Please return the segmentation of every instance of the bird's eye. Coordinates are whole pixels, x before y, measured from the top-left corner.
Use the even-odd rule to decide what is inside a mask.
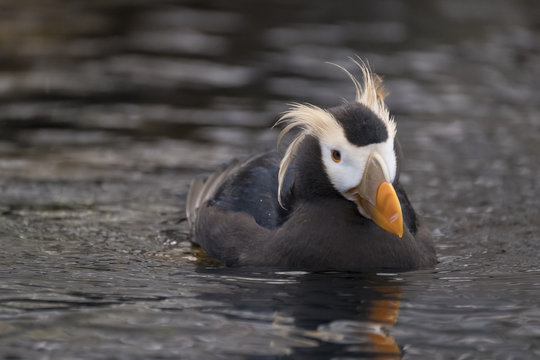
[[[337,163],[339,163],[341,160],[341,155],[340,151],[336,150],[331,150],[331,156],[333,161]]]

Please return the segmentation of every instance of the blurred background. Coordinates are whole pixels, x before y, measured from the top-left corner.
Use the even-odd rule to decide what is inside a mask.
[[[539,262],[540,174],[540,3],[534,0],[301,1],[185,1],[109,0],[79,1],[55,0],[0,0],[0,243],[1,313],[0,332],[15,355],[24,348],[34,358],[36,340],[66,353],[66,345],[30,332],[28,324],[18,318],[36,309],[34,323],[48,312],[42,298],[65,304],[65,312],[80,308],[79,298],[93,305],[96,296],[120,306],[130,302],[142,313],[148,294],[158,294],[168,301],[176,295],[178,308],[186,306],[186,299],[169,288],[172,267],[194,281],[181,286],[198,295],[207,278],[212,278],[222,295],[220,275],[206,274],[200,279],[183,216],[185,196],[192,178],[234,158],[275,146],[276,130],[269,129],[291,102],[308,102],[320,106],[332,106],[354,97],[354,86],[341,70],[324,62],[340,64],[359,76],[349,57],[360,56],[383,78],[390,95],[386,101],[398,124],[398,134],[406,156],[402,179],[412,201],[434,231],[440,261],[435,274],[451,273],[470,280],[480,276],[482,293],[470,296],[471,283],[464,287],[429,277],[415,280],[409,299],[421,288],[436,289],[422,300],[432,305],[433,296],[441,296],[436,304],[457,303],[469,296],[493,311],[503,311],[508,322],[497,328],[499,313],[487,311],[482,327],[498,329],[485,343],[476,339],[473,327],[445,330],[450,318],[431,317],[444,311],[470,325],[460,307],[418,310],[410,300],[395,334],[419,354],[437,355],[449,340],[462,348],[445,348],[449,355],[484,347],[490,357],[523,351],[523,359],[540,353],[529,337],[540,332],[537,302]],[[419,317],[436,327],[428,330],[408,327],[407,318],[416,324]],[[438,330],[441,336],[426,346],[419,338]],[[527,330],[509,333],[506,324],[519,329],[527,317]],[[497,293],[487,300],[482,295],[505,288],[504,294]],[[74,320],[61,320],[58,329]],[[67,337],[82,349],[83,342]],[[467,341],[453,337],[458,331]],[[202,355],[192,349],[194,359]],[[223,324],[234,326],[230,318]]]

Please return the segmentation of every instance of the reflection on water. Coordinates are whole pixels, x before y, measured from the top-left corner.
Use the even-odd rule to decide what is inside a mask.
[[[346,1],[339,6],[325,1],[196,3],[106,1],[80,2],[22,0],[0,4],[0,305],[0,358],[236,359],[417,358],[540,358],[539,264],[539,219],[540,165],[536,154],[540,137],[540,53],[539,32],[540,6],[534,1],[418,1],[413,4],[392,0],[370,2]],[[189,179],[235,157],[241,157],[274,145],[276,134],[269,129],[290,101],[307,101],[326,107],[353,96],[354,89],[340,70],[323,62],[328,61],[348,66],[347,58],[358,54],[384,76],[406,158],[402,180],[416,208],[425,215],[436,236],[440,263],[434,271],[402,274],[321,274],[220,268],[190,247],[183,211]]]
[[[260,354],[291,355],[302,358],[311,358],[319,356],[363,356],[379,358],[400,358],[401,352],[394,339],[388,333],[388,328],[394,324],[397,318],[399,307],[400,286],[392,284],[393,280],[380,276],[365,277],[349,274],[313,274],[296,272],[280,272],[275,275],[260,273],[258,278],[244,276],[238,277],[237,272],[230,275],[220,276],[223,282],[233,284],[228,293],[203,292],[198,298],[207,301],[217,302],[221,305],[210,307],[208,313],[221,315],[242,322],[257,322],[253,326],[259,331],[264,328],[263,338],[249,341],[257,341],[257,350]],[[217,342],[228,342],[226,353],[244,353],[236,346],[240,342],[217,338]],[[320,283],[329,280],[327,288],[322,290]],[[252,353],[253,349],[249,348],[247,354]]]

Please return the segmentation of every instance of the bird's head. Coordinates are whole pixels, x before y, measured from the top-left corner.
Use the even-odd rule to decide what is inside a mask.
[[[280,119],[277,124],[285,124],[279,139],[293,129],[300,129],[289,145],[282,159],[279,172],[279,200],[281,204],[281,190],[287,169],[306,139],[316,139],[319,145],[322,168],[333,189],[346,199],[355,203],[361,215],[372,220],[380,227],[401,237],[403,233],[403,218],[399,200],[392,184],[396,179],[398,169],[395,145],[396,125],[384,102],[385,94],[379,77],[372,74],[365,64],[357,63],[363,74],[363,84],[342,68],[353,81],[357,92],[355,101],[341,106],[325,110],[312,105],[294,104]]]

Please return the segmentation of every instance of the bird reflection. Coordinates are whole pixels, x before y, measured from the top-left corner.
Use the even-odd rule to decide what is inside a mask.
[[[397,322],[399,310],[401,291],[401,286],[375,286],[374,290],[389,298],[374,300],[371,301],[368,319],[372,324],[378,325],[382,329],[387,329],[392,326]],[[372,341],[374,349],[381,356],[377,356],[378,359],[390,359],[401,358],[401,352],[394,338],[385,331],[381,331],[367,334]]]
[[[206,268],[201,270],[207,278],[208,272],[217,273],[220,281],[227,285],[227,293],[211,292],[199,295],[205,300],[219,301],[221,305],[212,311],[228,317],[230,321],[238,320],[239,316],[244,319],[262,314],[267,314],[272,327],[263,334],[272,338],[270,352],[275,353],[281,346],[283,355],[278,358],[311,359],[336,357],[382,359],[400,359],[402,355],[401,349],[388,331],[397,322],[401,296],[401,282],[390,276],[342,273],[238,273],[233,269],[226,268],[210,270]],[[232,310],[235,318],[229,318]]]

